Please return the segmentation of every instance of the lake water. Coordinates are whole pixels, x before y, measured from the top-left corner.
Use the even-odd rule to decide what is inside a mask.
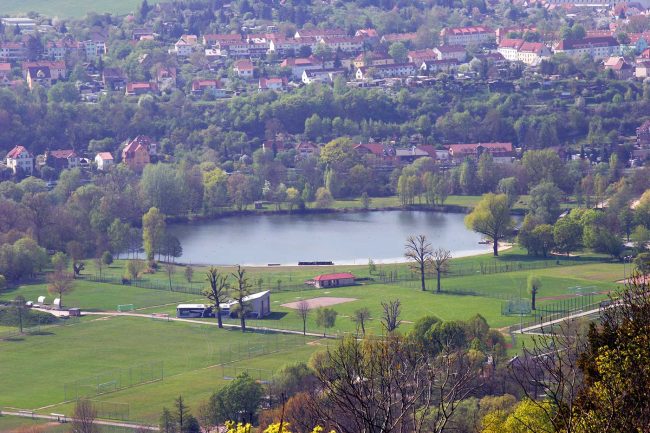
[[[332,261],[336,264],[366,264],[371,257],[376,263],[403,261],[404,243],[409,235],[426,234],[434,248],[441,247],[450,250],[455,257],[488,252],[492,246],[478,244],[481,236],[466,229],[463,221],[465,214],[414,211],[382,211],[376,212],[341,213],[298,215],[255,215],[232,217],[194,223],[169,225],[167,230],[179,238],[183,248],[183,255],[179,260],[184,263],[203,264],[235,264],[250,265],[285,264],[296,265],[298,261]]]

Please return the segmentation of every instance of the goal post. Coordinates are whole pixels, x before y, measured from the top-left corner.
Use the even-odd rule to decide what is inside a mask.
[[[133,311],[134,309],[134,304],[122,304],[117,306],[117,311],[120,312],[124,312]]]

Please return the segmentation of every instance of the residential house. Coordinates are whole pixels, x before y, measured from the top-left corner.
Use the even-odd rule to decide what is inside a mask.
[[[459,62],[455,59],[448,59],[444,60],[438,60],[426,61],[422,62],[419,68],[421,73],[430,75],[439,72],[446,72],[448,73],[456,70],[459,66]]]
[[[297,157],[303,159],[318,155],[320,150],[318,145],[310,142],[302,142],[295,145],[295,149],[297,153]]]
[[[99,152],[95,157],[95,162],[98,170],[102,171],[106,171],[110,169],[114,164],[114,158],[110,152]]]
[[[104,67],[102,74],[102,81],[104,85],[105,89],[115,91],[121,91],[125,89],[127,79],[125,74],[120,68],[112,67]]]
[[[137,41],[149,40],[153,40],[155,39],[155,35],[152,28],[142,27],[144,28],[137,28],[133,29],[132,34],[132,40]]]
[[[340,50],[344,53],[353,54],[360,53],[363,49],[363,39],[358,37],[336,36],[327,36],[320,38],[319,43],[328,47],[335,52]]]
[[[586,37],[582,39],[565,39],[561,40],[553,46],[553,53],[557,54],[562,53],[572,57],[580,57],[587,54],[596,59],[602,59],[618,53],[620,45],[616,39],[610,36],[598,36],[594,37]]]
[[[11,74],[11,64],[9,63],[0,63],[0,79],[4,79],[9,77]]]
[[[221,44],[228,43],[233,43],[242,41],[242,36],[239,34],[205,34],[203,37],[203,44],[207,47],[216,47]]]
[[[486,152],[491,154],[495,162],[507,163],[511,162],[514,156],[514,151],[512,143],[500,142],[494,143],[482,143],[460,144],[453,144],[448,146],[450,158],[456,163],[460,163],[467,158],[478,159],[483,152]]]
[[[518,60],[528,65],[533,66],[537,66],[543,59],[548,58],[552,55],[549,48],[545,44],[538,42],[525,42],[519,47],[518,56]]]
[[[350,286],[355,284],[355,276],[351,273],[334,273],[330,274],[324,274],[314,277],[310,284],[312,284],[317,288],[326,288],[335,287]]]
[[[158,93],[158,87],[156,83],[152,82],[134,82],[126,84],[125,92],[126,96],[138,96],[146,94],[152,94]]]
[[[395,42],[401,42],[407,44],[415,42],[417,39],[417,33],[400,33],[386,34],[382,36],[381,41],[383,43],[389,45]]]
[[[304,37],[299,39],[287,38],[277,38],[269,40],[269,52],[275,53],[280,57],[293,57],[301,54],[302,50],[314,51],[320,42],[320,39],[313,37]]]
[[[347,70],[340,68],[329,68],[327,69],[312,69],[303,71],[302,80],[303,84],[322,83],[332,83],[337,76],[344,76]]]
[[[67,69],[65,61],[55,61],[39,60],[41,61],[29,62],[22,62],[22,70],[23,76],[26,80],[27,78],[29,68],[49,68],[51,78],[53,81],[57,81],[61,79],[65,79],[67,75]]]
[[[287,83],[286,78],[274,77],[269,78],[259,78],[258,89],[260,91],[270,90],[277,91],[282,91],[286,89]]]
[[[30,67],[27,71],[27,81],[29,89],[32,90],[36,84],[46,88],[50,87],[53,83],[49,67]]]
[[[424,49],[422,50],[412,50],[408,52],[408,62],[412,63],[416,65],[421,65],[423,62],[428,61],[437,60],[437,54],[431,49]]]
[[[356,31],[354,36],[362,38],[365,42],[373,46],[379,43],[380,39],[377,30],[372,28],[366,29],[360,29]]]
[[[610,70],[614,73],[617,78],[623,80],[631,78],[635,75],[635,66],[627,62],[624,57],[618,56],[614,56],[608,58],[603,61],[604,69],[609,71]]]
[[[245,79],[249,79],[253,78],[254,74],[254,66],[251,60],[242,59],[244,60],[239,60],[234,63],[233,68],[238,77]]]
[[[380,65],[369,67],[364,67],[357,69],[355,76],[357,80],[366,80],[372,78],[394,78],[414,76],[416,75],[418,68],[412,63]]]
[[[380,143],[362,143],[355,146],[354,149],[356,153],[363,157],[372,157],[376,160],[382,160],[391,159],[394,155],[394,149],[390,147],[384,145]]]
[[[650,77],[650,60],[640,60],[642,61],[637,61],[635,69],[635,74],[634,74],[636,78],[646,78]]]
[[[45,46],[44,55],[48,58],[52,60],[59,61],[65,60],[68,56],[79,52],[79,43],[70,37],[67,37],[60,40],[54,41],[48,41]]]
[[[410,163],[414,161],[419,158],[432,156],[425,150],[417,147],[413,146],[409,148],[395,148],[395,156],[398,161],[405,164]]]
[[[44,160],[46,165],[51,167],[59,171],[65,169],[72,169],[80,166],[81,158],[77,155],[75,151],[71,149],[64,150],[60,150],[46,151]]]
[[[304,38],[312,38],[335,37],[344,37],[348,35],[345,30],[339,28],[335,28],[323,29],[314,28],[312,29],[305,29],[297,30],[294,36],[295,39]]]
[[[476,45],[481,45],[495,42],[496,38],[496,34],[494,30],[486,26],[472,26],[468,27],[443,28],[440,33],[441,40],[443,40],[446,45],[457,45],[466,46],[471,44]]]
[[[32,32],[36,30],[36,20],[30,18],[22,17],[7,17],[5,18],[1,18],[0,21],[6,28],[12,29],[18,27],[22,31],[28,32]]]
[[[362,53],[353,59],[352,64],[355,68],[359,68],[365,66],[374,66],[379,65],[394,64],[394,59],[387,55],[375,52],[365,52],[367,53]]]
[[[500,41],[497,50],[505,59],[512,62],[518,61],[518,57],[519,49],[524,42],[524,39],[509,39],[505,38]]]
[[[5,62],[17,62],[22,61],[26,59],[26,50],[24,44],[20,42],[0,42],[0,61]]]
[[[189,57],[198,47],[198,40],[196,35],[182,35],[179,39],[174,45],[172,52],[181,57]]]
[[[191,91],[193,95],[211,94],[216,97],[222,98],[227,96],[227,91],[223,87],[221,81],[214,79],[200,79],[192,81]]]
[[[6,156],[6,164],[8,168],[12,169],[13,173],[17,174],[19,171],[27,175],[31,175],[33,172],[34,160],[33,155],[30,154],[25,147],[21,146],[15,146]]]
[[[288,58],[283,61],[280,66],[282,68],[287,68],[291,69],[291,74],[293,78],[298,80],[302,79],[304,71],[309,70],[314,70],[322,68],[322,63],[316,59],[311,57],[309,58]]]
[[[459,62],[463,62],[466,60],[467,56],[466,50],[464,46],[460,45],[444,45],[433,48],[434,54],[435,52],[438,60],[447,60],[454,59]]]
[[[84,41],[82,43],[86,59],[90,61],[97,61],[102,58],[107,52],[106,39],[101,36],[96,36],[95,38]]]
[[[650,120],[646,120],[641,126],[636,129],[637,143],[640,147],[645,148],[650,147]]]
[[[135,172],[141,172],[147,164],[151,163],[150,151],[145,140],[139,138],[144,136],[139,136],[127,144],[122,151],[122,162]]]
[[[161,65],[156,74],[156,81],[160,90],[163,91],[163,90],[172,89],[176,87],[177,71],[175,67],[169,67]]]

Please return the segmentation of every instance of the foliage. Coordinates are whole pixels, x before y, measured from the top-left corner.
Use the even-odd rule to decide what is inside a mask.
[[[210,407],[213,418],[214,425],[230,420],[239,420],[253,422],[263,395],[262,387],[246,373],[242,373],[231,382],[213,394],[210,398]]]
[[[335,324],[338,313],[334,309],[325,307],[319,307],[316,311],[316,322],[317,326],[324,328],[324,336],[327,329],[332,328]]]
[[[484,196],[474,209],[465,219],[465,223],[467,227],[477,232],[489,236],[493,243],[493,252],[494,256],[498,256],[498,242],[511,232],[513,221],[510,215],[510,207],[507,196],[504,194],[497,195],[490,193]]]

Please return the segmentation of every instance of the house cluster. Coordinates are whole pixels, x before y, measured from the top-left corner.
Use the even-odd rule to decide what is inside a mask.
[[[8,152],[5,158],[5,166],[16,175],[25,176],[33,175],[36,169],[40,170],[47,166],[58,172],[65,169],[82,168],[91,168],[91,159],[79,154],[73,149],[65,149],[47,150],[44,154],[35,156],[27,150],[24,146],[18,145]],[[158,154],[158,144],[151,137],[140,135],[126,142],[120,154],[122,163],[137,173],[141,172],[146,165],[155,161]],[[105,171],[110,170],[116,163],[115,159],[110,152],[99,152],[93,158],[96,170]]]

